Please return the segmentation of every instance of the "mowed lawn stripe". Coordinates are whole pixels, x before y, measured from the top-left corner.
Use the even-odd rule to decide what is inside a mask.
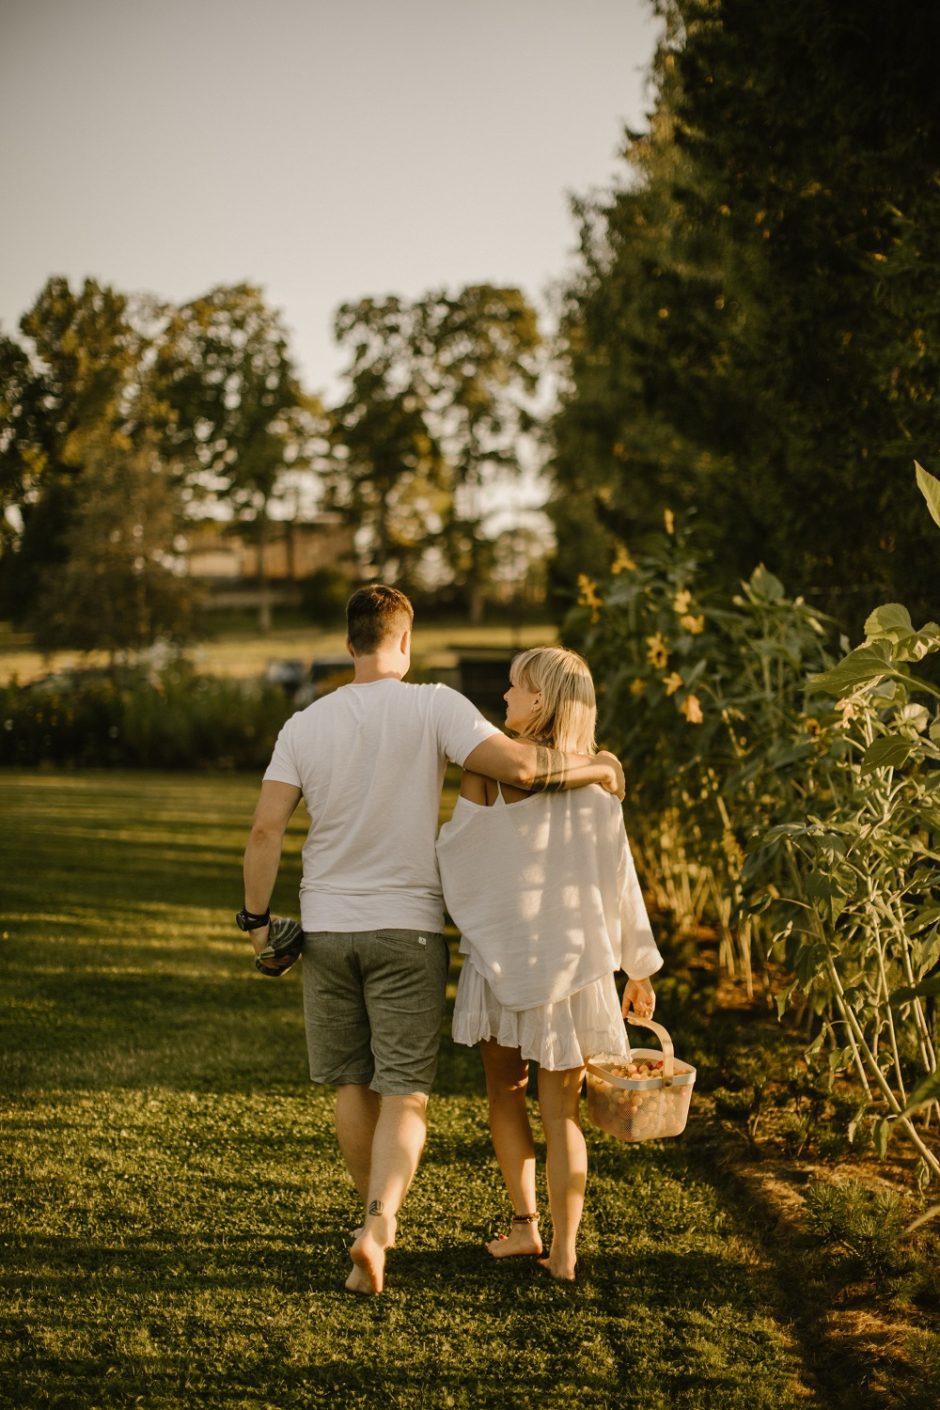
[[[14,774],[0,775],[2,805],[4,1048],[3,1289],[0,1403],[11,1406],[279,1407],[321,1405],[646,1407],[650,1410],[777,1410],[815,1404],[763,1256],[742,1230],[714,1172],[696,1169],[688,1139],[627,1148],[589,1129],[592,1164],[578,1285],[555,1285],[530,1261],[493,1262],[481,1245],[507,1223],[509,1209],[489,1146],[479,1055],[445,1042],[426,1155],[408,1198],[383,1298],[359,1300],[342,1291],[356,1201],[338,1166],[330,1095],[307,1083],[298,975],[270,982],[256,976],[230,918],[240,899],[240,860],[257,786],[256,779],[156,774]],[[291,828],[275,906],[294,914],[304,819]]]

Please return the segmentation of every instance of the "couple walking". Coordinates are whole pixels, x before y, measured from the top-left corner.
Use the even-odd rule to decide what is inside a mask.
[[[622,822],[623,774],[614,755],[594,752],[594,691],[587,667],[574,653],[550,647],[521,653],[512,664],[504,735],[459,693],[442,685],[407,685],[413,620],[411,602],[396,589],[375,583],[354,592],[347,605],[347,633],[355,680],[291,717],[281,730],[261,789],[244,861],[245,919],[256,954],[265,947],[284,832],[302,796],[310,818],[301,883],[304,1013],[311,1079],[336,1088],[335,1122],[341,1153],[364,1208],[346,1288],[365,1295],[383,1291],[386,1251],[394,1244],[397,1216],[422,1154],[444,1012],[448,961],[441,893],[462,935],[463,962],[454,1013],[454,1038],[482,1049],[493,1143],[514,1210],[509,1234],[487,1245],[492,1255],[543,1254],[535,1200],[535,1151],[526,1109],[528,1061],[537,1060],[553,1237],[543,1264],[557,1279],[573,1279],[587,1160],[578,1115],[584,1060],[596,1051],[627,1053],[622,1012],[650,1016],[655,1002],[649,978],[663,963],[651,936]],[[446,761],[465,770],[453,817],[435,840]],[[613,974],[622,967],[628,975],[621,1011]]]

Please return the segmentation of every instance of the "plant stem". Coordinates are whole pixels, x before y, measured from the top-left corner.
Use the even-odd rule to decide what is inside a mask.
[[[874,1057],[854,1012],[846,1000],[839,977],[831,958],[827,956],[827,966],[840,1009],[848,1023],[860,1050],[868,1062],[869,1068],[891,1111],[920,1155],[935,1174],[940,1176],[940,1162],[924,1144],[909,1117],[902,1115],[902,1109]]]

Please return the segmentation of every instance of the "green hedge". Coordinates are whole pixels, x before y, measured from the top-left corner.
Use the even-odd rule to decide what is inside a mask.
[[[24,686],[13,683],[0,688],[0,764],[105,767],[260,769],[267,763],[277,732],[294,707],[281,689],[262,682],[243,682],[197,674],[189,665],[177,664],[158,673],[129,669],[116,672],[77,672]]]

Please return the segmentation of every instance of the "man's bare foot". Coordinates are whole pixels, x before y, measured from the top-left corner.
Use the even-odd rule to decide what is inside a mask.
[[[394,1246],[398,1220],[393,1216],[371,1211],[349,1250],[353,1267],[345,1285],[347,1290],[362,1294],[378,1294],[383,1291],[386,1253],[389,1248]]]
[[[576,1281],[575,1269],[576,1265],[576,1259],[564,1260],[551,1255],[546,1258],[539,1258],[538,1265],[548,1271],[553,1278],[560,1281]]]
[[[350,1257],[353,1267],[345,1285],[346,1289],[352,1292],[366,1295],[382,1293],[384,1285],[385,1248],[369,1234],[363,1231],[350,1248]]]
[[[537,1220],[527,1221],[514,1220],[508,1235],[499,1235],[485,1246],[493,1258],[502,1258],[516,1256],[536,1256],[542,1253],[543,1245],[538,1229]]]
[[[356,1240],[364,1233],[364,1225],[360,1225],[350,1231],[349,1236],[352,1241]],[[395,1238],[394,1235],[386,1246],[386,1248],[391,1248],[395,1246]]]

